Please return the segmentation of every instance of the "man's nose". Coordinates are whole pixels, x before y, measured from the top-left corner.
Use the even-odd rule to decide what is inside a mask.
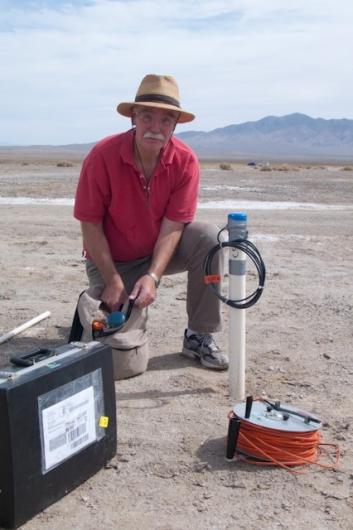
[[[151,131],[154,132],[160,132],[160,131],[162,127],[162,123],[161,119],[157,117],[153,117],[152,119],[151,126]]]

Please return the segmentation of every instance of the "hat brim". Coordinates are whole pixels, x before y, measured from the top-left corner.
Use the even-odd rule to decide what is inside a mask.
[[[185,111],[175,106],[164,103],[152,102],[151,103],[147,102],[121,102],[117,107],[117,112],[126,117],[132,117],[132,111],[133,107],[138,106],[145,107],[158,108],[170,110],[174,111],[179,113],[180,115],[178,119],[178,123],[185,123],[193,121],[195,117],[195,115],[191,113]]]

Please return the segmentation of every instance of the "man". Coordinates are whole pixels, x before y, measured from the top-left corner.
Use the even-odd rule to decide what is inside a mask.
[[[199,186],[199,167],[197,159],[191,149],[173,136],[176,124],[192,121],[195,116],[180,107],[178,85],[172,76],[148,75],[141,82],[134,101],[120,103],[117,108],[118,113],[131,119],[132,128],[124,133],[105,138],[95,146],[84,161],[77,190],[74,214],[81,223],[84,248],[87,254],[86,268],[91,290],[112,311],[116,311],[130,299],[136,299],[130,320],[114,338],[115,379],[120,379],[143,371],[139,363],[131,370],[131,359],[147,355],[146,321],[147,307],[155,301],[160,280],[163,275],[188,271],[187,303],[188,327],[185,331],[182,354],[197,359],[207,368],[222,370],[228,368],[228,359],[218,348],[211,333],[221,330],[220,302],[203,282],[202,263],[207,253],[217,242],[217,227],[204,223],[192,222],[196,211]],[[222,260],[221,255],[215,259],[215,272],[221,272]]]

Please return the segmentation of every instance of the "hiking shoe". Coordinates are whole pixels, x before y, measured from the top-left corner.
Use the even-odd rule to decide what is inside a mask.
[[[229,364],[228,357],[220,350],[211,334],[193,334],[187,337],[187,330],[185,330],[183,344],[182,355],[191,358],[195,358],[199,359],[202,365],[208,368],[218,370],[226,370]]]

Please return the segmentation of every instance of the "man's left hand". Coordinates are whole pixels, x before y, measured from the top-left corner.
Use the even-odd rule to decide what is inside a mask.
[[[146,307],[153,303],[156,299],[157,295],[157,291],[154,279],[150,275],[145,275],[139,278],[130,294],[129,298],[135,298],[135,305],[140,308]]]

